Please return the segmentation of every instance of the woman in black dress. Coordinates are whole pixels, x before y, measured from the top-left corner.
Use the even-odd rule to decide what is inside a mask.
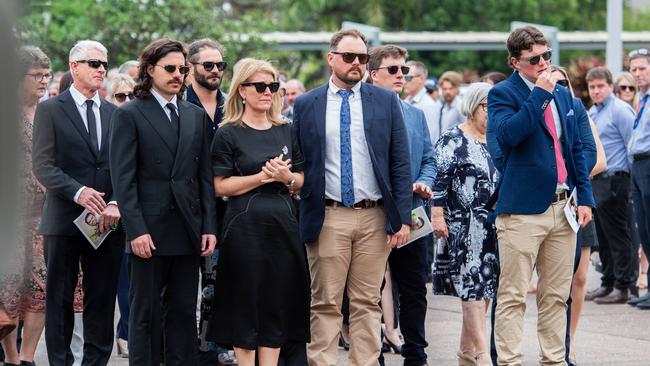
[[[224,108],[224,119],[217,132],[212,145],[213,167],[216,195],[229,197],[220,242],[221,253],[217,269],[215,292],[221,298],[215,304],[208,327],[208,336],[220,344],[233,345],[240,366],[255,366],[256,351],[260,366],[277,366],[281,345],[309,342],[309,310],[310,288],[305,248],[300,242],[295,209],[290,194],[299,190],[303,183],[303,158],[290,128],[281,118],[282,97],[279,92],[278,73],[267,61],[244,58],[235,70],[231,87]]]

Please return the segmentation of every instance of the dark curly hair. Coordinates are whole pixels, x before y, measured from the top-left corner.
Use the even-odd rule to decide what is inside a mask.
[[[139,58],[138,82],[134,88],[134,93],[137,97],[142,98],[149,96],[152,85],[152,77],[148,74],[147,69],[149,65],[156,65],[159,60],[172,52],[181,52],[186,59],[187,57],[187,52],[184,44],[179,41],[167,38],[162,38],[152,42],[144,48]],[[183,85],[178,95],[180,98],[184,92],[185,87],[183,82]]]

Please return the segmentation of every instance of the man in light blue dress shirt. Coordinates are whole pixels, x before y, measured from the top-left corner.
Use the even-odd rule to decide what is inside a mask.
[[[634,203],[635,215],[642,244],[645,253],[650,253],[650,112],[646,108],[650,93],[650,52],[646,49],[641,49],[630,52],[630,71],[636,79],[640,92],[640,106],[633,124],[633,132],[628,146],[632,164],[631,168],[632,196]],[[628,302],[642,309],[650,309],[650,292],[636,300]]]
[[[607,68],[597,67],[590,70],[586,77],[589,93],[594,105],[589,109],[589,114],[595,123],[606,154],[607,170],[593,177],[592,189],[597,203],[595,221],[603,269],[600,287],[588,293],[585,298],[600,304],[626,303],[631,295],[638,296],[636,281],[638,274],[638,257],[631,239],[631,229],[628,213],[630,209],[630,182],[628,154],[627,146],[631,136],[634,120],[634,110],[630,105],[614,96],[612,74]]]

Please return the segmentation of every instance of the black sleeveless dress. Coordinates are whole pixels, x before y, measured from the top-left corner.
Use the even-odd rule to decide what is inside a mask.
[[[280,183],[269,183],[242,195],[228,198],[222,233],[219,239],[220,256],[216,271],[215,302],[208,326],[208,338],[219,344],[228,345],[246,349],[255,349],[260,346],[278,348],[287,343],[309,343],[310,280],[305,247],[300,241],[295,207],[286,187]],[[215,176],[246,176],[258,173],[267,161],[281,154],[291,159],[293,171],[302,171],[304,161],[289,124],[272,127],[266,130],[258,130],[245,126],[225,125],[217,130],[212,146],[213,172]]]

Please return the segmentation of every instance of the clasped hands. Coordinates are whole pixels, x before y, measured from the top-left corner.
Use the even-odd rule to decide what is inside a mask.
[[[273,159],[268,160],[262,168],[262,172],[265,177],[260,181],[263,183],[279,182],[285,185],[289,185],[295,178],[293,174],[290,169],[292,168],[291,159],[283,160],[283,155],[285,154],[281,154]]]
[[[113,204],[106,204],[103,198],[104,194],[86,186],[81,192],[77,199],[77,203],[99,218],[99,231],[102,233],[115,227],[119,223],[120,215],[117,205]]]

